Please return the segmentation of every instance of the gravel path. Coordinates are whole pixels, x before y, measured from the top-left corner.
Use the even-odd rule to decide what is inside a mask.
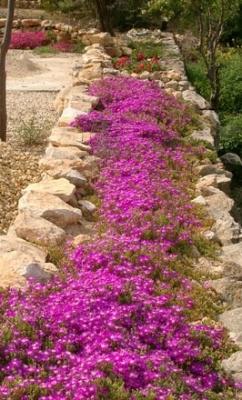
[[[0,234],[5,233],[16,215],[18,201],[21,196],[21,190],[29,184],[40,180],[41,171],[39,170],[38,161],[46,146],[44,142],[41,145],[28,147],[19,144],[19,141],[15,139],[24,123],[28,126],[33,123],[43,130],[42,132],[45,136],[49,135],[51,128],[57,120],[57,114],[53,107],[53,103],[58,91],[71,80],[72,64],[81,56],[74,54],[61,54],[49,57],[40,57],[31,51],[9,50],[7,60],[7,86],[8,90],[7,97],[8,119],[8,143],[0,143]]]
[[[8,143],[0,143],[0,234],[5,233],[16,215],[18,201],[21,195],[21,190],[26,187],[29,183],[39,181],[41,172],[38,166],[38,161],[47,144],[44,141],[41,145],[28,147],[21,144],[16,140],[16,135],[23,120],[27,124],[34,114],[37,125],[43,127],[48,127],[44,133],[49,134],[50,127],[54,125],[57,119],[57,115],[53,108],[53,101],[57,93],[45,92],[8,92],[7,98],[8,108]]]

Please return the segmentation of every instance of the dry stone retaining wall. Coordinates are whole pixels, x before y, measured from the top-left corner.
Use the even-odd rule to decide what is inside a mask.
[[[41,0],[16,0],[16,8],[29,9],[36,9],[40,8],[41,4]],[[7,5],[7,0],[1,0],[0,3],[0,7],[6,7]]]
[[[10,271],[13,276],[12,284],[23,285],[26,277],[34,276],[40,279],[46,279],[56,271],[56,267],[48,262],[46,245],[62,245],[66,239],[70,238],[79,243],[89,239],[94,234],[92,218],[96,206],[87,200],[86,196],[91,193],[92,180],[98,176],[99,159],[91,154],[88,142],[91,136],[89,132],[80,132],[69,126],[74,117],[81,113],[85,114],[97,105],[99,98],[88,95],[88,87],[91,82],[106,75],[127,74],[113,69],[111,54],[127,54],[130,50],[127,45],[129,39],[141,40],[149,38],[165,45],[166,57],[162,60],[163,70],[152,73],[144,72],[138,76],[142,79],[153,79],[169,93],[193,104],[200,115],[202,124],[201,128],[191,134],[193,139],[203,140],[210,148],[216,145],[219,122],[216,114],[205,99],[198,95],[187,80],[180,52],[171,33],[167,33],[131,30],[127,35],[113,39],[107,34],[100,34],[95,31],[87,31],[84,35],[88,44],[80,61],[73,70],[73,85],[62,90],[57,97],[55,105],[60,114],[59,122],[52,130],[44,157],[39,162],[45,171],[40,183],[29,185],[24,191],[19,203],[19,214],[7,236],[0,237],[0,279],[3,286],[6,273]],[[230,214],[234,204],[229,195],[232,174],[225,170],[219,159],[216,163],[206,160],[196,168],[200,176],[196,186],[197,196],[191,201],[205,207],[208,214],[214,221],[212,228],[205,233],[206,238],[221,243],[220,258],[213,262],[197,254],[197,268],[214,274],[214,279],[208,282],[220,295],[228,309],[220,317],[221,322],[228,328],[232,337],[241,349],[223,362],[225,368],[237,378],[242,378],[242,259],[241,227]],[[36,247],[37,242],[43,247]]]

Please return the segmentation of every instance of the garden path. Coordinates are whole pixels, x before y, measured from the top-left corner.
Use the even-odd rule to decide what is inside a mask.
[[[76,54],[62,53],[54,55],[41,56],[32,52],[34,51],[11,50],[8,55],[7,66],[8,77],[7,84],[7,90],[12,91],[58,91],[71,81],[71,73],[73,65],[80,55]]]

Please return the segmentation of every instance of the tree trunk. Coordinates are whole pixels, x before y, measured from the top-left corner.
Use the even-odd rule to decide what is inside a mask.
[[[14,15],[15,4],[15,0],[8,0],[8,8],[6,24],[5,26],[3,39],[0,46],[0,140],[6,141],[7,131],[7,120],[6,99],[6,57],[9,47],[11,39],[12,26]]]
[[[2,141],[6,141],[7,137],[7,119],[6,100],[6,75],[5,64],[6,64],[4,55],[0,54],[0,138]]]
[[[212,107],[215,111],[217,111],[219,107],[220,93],[220,87],[219,66],[216,62],[216,57],[215,55],[215,59],[211,61],[211,63],[208,70],[208,77],[210,82],[211,90],[210,102]]]
[[[95,0],[95,1],[97,12],[101,26],[101,30],[105,32],[109,32],[112,36],[114,33],[112,27],[110,15],[107,5],[105,1],[106,0]]]

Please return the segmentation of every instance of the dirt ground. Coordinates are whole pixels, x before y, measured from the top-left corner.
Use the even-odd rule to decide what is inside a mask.
[[[59,91],[64,86],[71,82],[71,73],[73,64],[80,59],[80,54],[71,54],[63,53],[42,57],[29,50],[11,50],[8,52],[7,63],[7,90],[28,91]]]

